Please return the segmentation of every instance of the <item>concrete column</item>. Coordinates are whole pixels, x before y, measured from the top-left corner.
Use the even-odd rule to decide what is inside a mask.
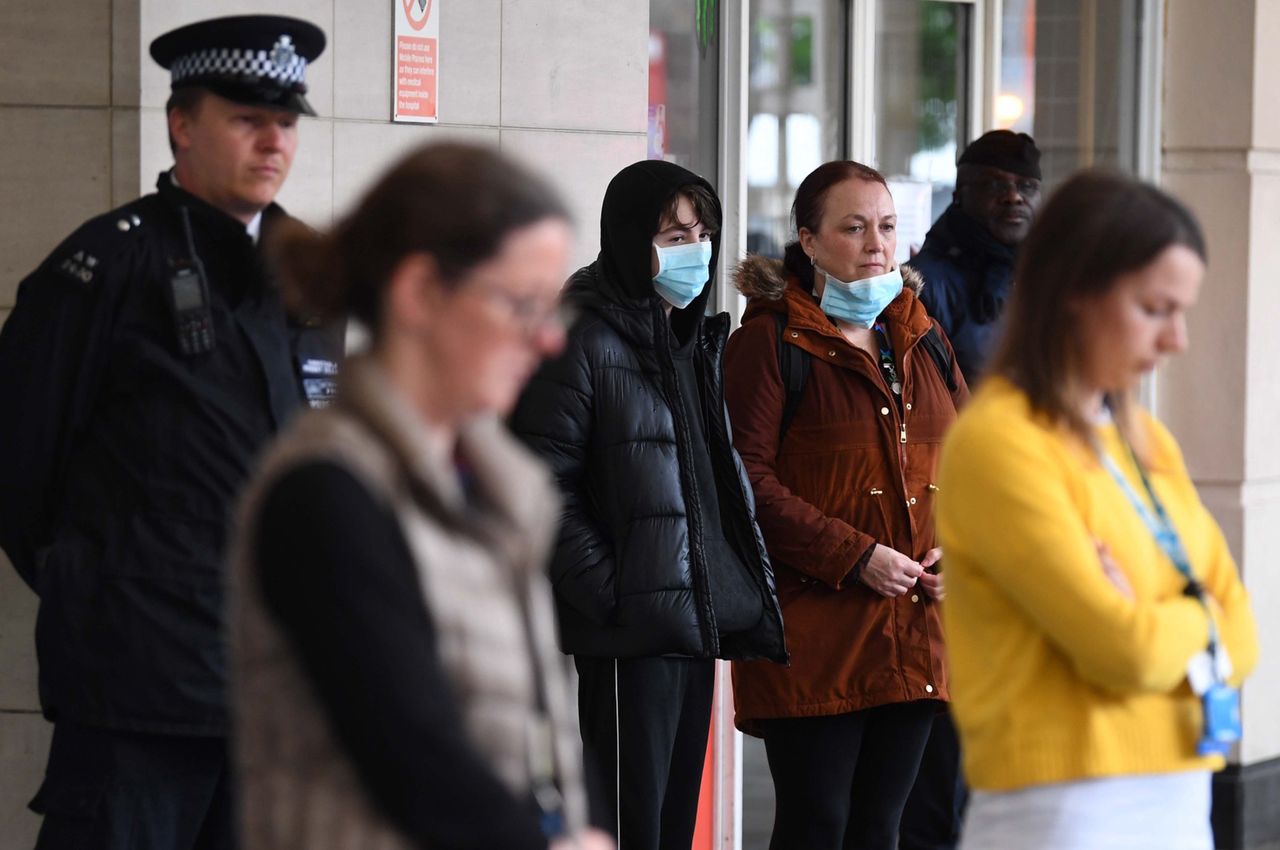
[[[1161,372],[1158,393],[1160,413],[1179,439],[1203,499],[1217,517],[1242,568],[1261,630],[1262,661],[1243,692],[1244,736],[1237,763],[1217,779],[1215,821],[1220,847],[1275,847],[1280,840],[1280,725],[1275,716],[1280,700],[1280,622],[1272,613],[1280,599],[1280,574],[1275,553],[1280,549],[1280,336],[1274,324],[1280,316],[1280,288],[1274,279],[1280,260],[1280,113],[1273,94],[1280,82],[1280,59],[1273,48],[1280,36],[1280,0],[1239,0],[1210,4],[1170,1],[1166,8],[1163,183],[1197,212],[1209,242],[1209,270],[1199,303],[1189,321],[1192,349]]]

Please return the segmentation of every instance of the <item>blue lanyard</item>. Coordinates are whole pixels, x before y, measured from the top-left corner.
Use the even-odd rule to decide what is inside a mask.
[[[1162,503],[1157,496],[1141,463],[1130,445],[1129,452],[1151,503],[1151,508],[1144,502],[1112,459],[1105,451],[1100,452],[1104,464],[1115,481],[1125,493],[1157,543],[1180,573],[1186,578],[1188,591],[1203,605],[1208,619],[1209,641],[1208,648],[1211,655],[1215,653],[1217,642],[1217,630],[1202,589],[1193,572],[1185,548]]]

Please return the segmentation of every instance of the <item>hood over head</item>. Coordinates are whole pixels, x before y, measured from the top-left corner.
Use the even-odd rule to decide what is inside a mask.
[[[659,297],[654,289],[651,268],[653,240],[658,228],[660,213],[681,188],[696,185],[706,188],[715,199],[716,209],[723,221],[723,213],[718,197],[710,183],[693,172],[666,161],[644,160],[626,167],[615,176],[606,190],[601,213],[601,248],[598,260],[603,279],[599,283],[603,295],[618,302],[648,301]],[[688,307],[673,314],[673,324],[678,323],[681,312],[698,318],[703,314],[713,280],[720,247],[720,235],[718,231],[712,235],[711,277],[703,291]]]

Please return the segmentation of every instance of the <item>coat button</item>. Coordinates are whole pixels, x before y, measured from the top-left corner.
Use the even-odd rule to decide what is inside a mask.
[[[911,505],[915,505],[917,501],[915,497],[912,497],[908,499],[908,504]]]
[[[934,687],[930,684],[925,686],[925,689],[927,693],[933,693],[934,691]]]
[[[790,334],[792,338],[798,338],[798,332],[792,332]]]
[[[834,357],[837,353],[833,350],[828,351],[828,356]]]
[[[914,594],[911,596],[911,600],[914,604],[915,603],[919,602],[919,598],[918,594]]]
[[[910,409],[911,411],[912,407],[911,403],[906,403],[905,405],[905,409],[909,411]]]
[[[127,232],[133,227],[128,220],[122,218],[117,221],[116,225],[119,230],[123,232]]]
[[[880,411],[882,415],[888,415],[890,410],[886,407],[881,407]]]

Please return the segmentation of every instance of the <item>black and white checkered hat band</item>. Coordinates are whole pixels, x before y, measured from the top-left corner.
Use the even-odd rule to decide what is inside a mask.
[[[202,51],[179,58],[170,66],[172,83],[177,84],[189,79],[213,77],[238,78],[248,82],[257,82],[263,79],[271,79],[283,85],[303,83],[307,59],[293,53],[282,65],[273,60],[271,50],[255,50],[232,48],[222,48]]]

